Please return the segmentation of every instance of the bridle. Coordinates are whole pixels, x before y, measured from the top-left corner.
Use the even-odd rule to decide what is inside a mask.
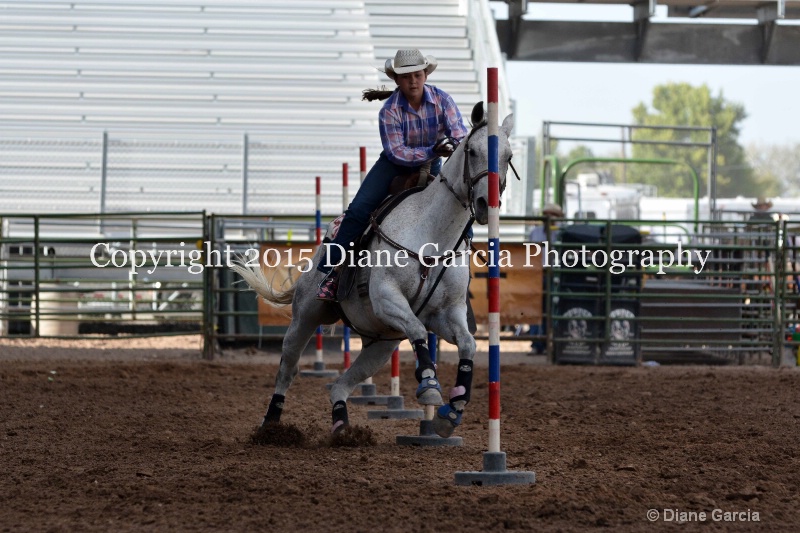
[[[440,180],[447,187],[464,209],[470,208],[471,213],[469,225],[475,220],[474,203],[474,190],[475,186],[478,182],[489,174],[488,168],[470,177],[469,158],[470,149],[469,143],[472,136],[480,129],[487,126],[485,119],[475,126],[469,133],[463,142],[463,159],[464,161],[462,175],[462,179],[467,187],[467,201],[461,199],[444,175],[440,171]]]
[[[469,133],[463,142],[463,157],[464,161],[462,173],[462,178],[467,187],[467,201],[462,200],[444,176],[440,172],[440,180],[444,183],[464,209],[470,208],[470,226],[475,219],[474,202],[474,189],[478,182],[489,175],[488,168],[470,176],[469,154],[471,150],[469,145],[472,135],[482,128],[487,126],[488,122],[482,119]],[[509,160],[509,166],[513,171],[518,180],[521,178]],[[500,194],[502,194],[506,185],[504,180],[500,189]]]
[[[463,142],[464,162],[462,174],[462,178],[467,187],[467,203],[462,200],[444,176],[440,172],[440,180],[447,187],[464,209],[470,208],[470,216],[455,245],[452,249],[454,251],[458,249],[462,242],[466,243],[467,251],[471,248],[477,252],[468,236],[469,230],[476,218],[474,207],[474,189],[478,182],[489,175],[488,168],[470,176],[469,156],[470,152],[469,143],[473,134],[488,124],[486,120],[481,120],[470,132]],[[379,239],[383,239],[394,248],[400,250],[405,250],[408,255],[418,261],[421,265],[420,280],[416,293],[408,303],[412,306],[421,295],[423,286],[428,279],[430,267],[426,266],[428,257],[421,257],[415,252],[394,241],[384,233],[373,216],[371,220],[372,226]],[[444,275],[446,268],[442,268],[428,291],[427,295],[415,312],[416,317],[424,309]],[[518,179],[519,175],[508,162]],[[505,182],[500,189],[501,195],[505,187]],[[469,253],[466,251],[457,253]]]

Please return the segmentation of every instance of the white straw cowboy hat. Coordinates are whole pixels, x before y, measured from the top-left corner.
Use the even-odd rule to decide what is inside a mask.
[[[765,197],[758,197],[756,201],[757,202],[750,204],[755,208],[767,209],[772,208],[773,204],[770,200]]]
[[[424,70],[428,76],[435,70],[438,64],[437,60],[432,56],[425,56],[417,49],[401,49],[396,52],[394,59],[387,59],[385,63],[385,67],[384,71],[388,77],[395,79],[396,75],[409,73]]]
[[[543,215],[549,215],[557,217],[563,217],[564,215],[563,211],[560,205],[553,203],[549,203],[544,206],[541,211]]]

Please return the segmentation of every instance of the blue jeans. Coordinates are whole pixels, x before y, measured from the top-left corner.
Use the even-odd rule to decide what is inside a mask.
[[[382,151],[376,162],[366,176],[352,201],[345,212],[345,216],[335,237],[332,242],[339,245],[345,250],[349,250],[353,247],[350,243],[355,243],[368,226],[370,214],[375,210],[388,195],[391,182],[396,175],[407,175],[418,171],[422,166],[409,167],[393,164]],[[335,265],[342,261],[342,248],[331,246],[329,258],[322,257],[316,270],[328,274],[333,268],[325,264]],[[439,173],[441,166],[441,157],[432,161],[430,173],[435,176]]]

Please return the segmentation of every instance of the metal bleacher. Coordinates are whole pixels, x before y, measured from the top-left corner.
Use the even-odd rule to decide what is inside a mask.
[[[351,180],[358,180],[358,146],[367,146],[369,165],[380,150],[377,128],[378,103],[361,102],[361,91],[394,83],[376,69],[400,47],[416,47],[439,58],[439,67],[430,81],[450,91],[466,116],[484,93],[482,69],[489,64],[503,67],[486,0],[445,0],[436,3],[338,0],[165,0],[157,3],[114,0],[0,0],[0,213],[163,211],[206,211],[219,213],[314,214],[314,176],[323,177],[323,213],[341,212],[341,171],[344,161],[351,167]],[[509,110],[507,86],[502,86],[501,113]]]

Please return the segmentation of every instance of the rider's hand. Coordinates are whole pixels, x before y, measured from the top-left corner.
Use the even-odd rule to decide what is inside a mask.
[[[448,157],[454,153],[455,149],[454,140],[446,137],[436,143],[433,148],[435,155],[442,157]]]

